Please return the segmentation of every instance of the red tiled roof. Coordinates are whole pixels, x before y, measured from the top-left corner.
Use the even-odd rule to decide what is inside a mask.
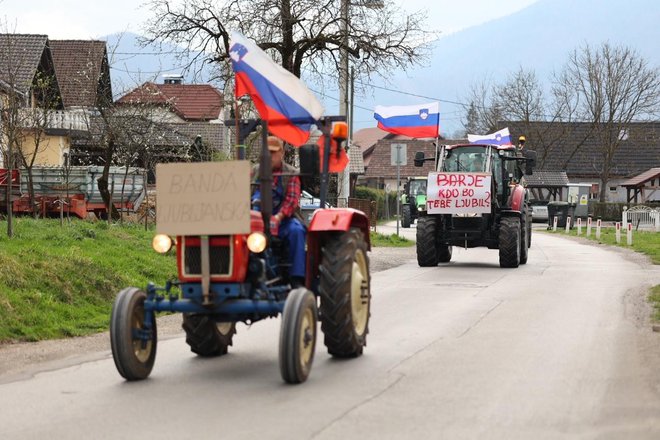
[[[106,42],[90,40],[50,40],[50,46],[63,101],[64,107],[92,107],[96,105],[98,92],[105,94],[107,98],[111,100],[112,93],[110,88],[109,73],[106,50]],[[105,87],[109,90],[99,90]]]
[[[117,102],[121,104],[142,103],[149,103],[159,105],[169,105],[176,114],[186,121],[201,121],[217,119],[222,108],[223,96],[216,88],[208,84],[157,84],[148,82],[121,97]]]
[[[0,34],[0,79],[9,86],[23,93],[27,93],[32,85],[32,82],[41,62],[45,52],[48,47],[48,37],[45,35],[27,34]]]

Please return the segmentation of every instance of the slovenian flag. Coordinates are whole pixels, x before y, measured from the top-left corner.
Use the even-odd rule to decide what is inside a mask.
[[[508,127],[503,129],[487,135],[476,135],[468,134],[468,139],[469,143],[489,144],[494,145],[512,145]]]
[[[232,32],[229,54],[233,70],[235,74],[235,96],[239,97],[247,94],[251,97],[261,118],[268,121],[268,129],[270,133],[295,146],[301,146],[307,141],[310,135],[310,125],[315,123],[323,115],[324,109],[320,102],[301,80],[274,62],[272,58],[254,43],[239,33]]]
[[[436,138],[439,134],[439,102],[434,102],[428,104],[404,106],[376,106],[374,113],[374,117],[378,122],[378,128],[390,133],[402,135],[414,138]]]

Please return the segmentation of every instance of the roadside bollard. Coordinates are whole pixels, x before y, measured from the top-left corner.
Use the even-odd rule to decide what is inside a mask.
[[[601,233],[601,219],[598,219],[596,223],[596,238],[599,239],[600,239]]]
[[[577,234],[578,236],[581,235],[582,231],[582,225],[581,218],[577,218]]]
[[[569,216],[567,216],[566,222],[565,233],[569,234],[568,233],[570,232],[571,221],[571,217]]]
[[[591,236],[592,222],[592,218],[590,217],[588,217],[587,222],[587,234],[586,232],[587,237],[589,237]]]
[[[557,216],[554,216],[553,221],[553,232],[556,232],[557,230],[558,219]]]
[[[619,244],[621,240],[621,222],[616,222],[615,225],[615,233],[616,243]]]
[[[628,246],[632,246],[633,242],[632,233],[632,223],[628,223],[627,226],[627,244]]]

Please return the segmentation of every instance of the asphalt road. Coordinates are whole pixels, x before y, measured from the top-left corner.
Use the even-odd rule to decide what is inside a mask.
[[[414,261],[373,275],[371,331],[364,356],[348,361],[335,361],[326,354],[320,338],[310,380],[299,386],[287,386],[280,380],[277,354],[279,319],[256,324],[250,328],[241,325],[229,355],[218,359],[200,359],[191,354],[180,335],[160,342],[154,371],[148,380],[129,384],[119,378],[108,350],[70,359],[63,365],[25,377],[0,377],[0,439],[131,439],[135,438],[318,439],[486,438],[493,439],[593,438],[660,439],[660,336],[650,330],[643,288],[660,281],[660,273],[643,258],[546,234],[535,234],[528,264],[517,269],[500,269],[496,252],[483,249],[456,249],[452,263],[434,268],[419,268]]]

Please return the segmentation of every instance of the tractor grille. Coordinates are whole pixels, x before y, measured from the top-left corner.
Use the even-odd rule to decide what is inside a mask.
[[[209,249],[210,271],[210,276],[226,276],[230,274],[231,266],[231,250],[229,245],[223,245],[219,246],[211,244]],[[201,248],[199,245],[193,246],[186,245],[183,251],[183,266],[185,275],[190,276],[201,275]]]
[[[483,217],[479,216],[480,217],[452,217],[452,223],[453,229],[461,231],[480,231],[483,227],[484,222]]]

